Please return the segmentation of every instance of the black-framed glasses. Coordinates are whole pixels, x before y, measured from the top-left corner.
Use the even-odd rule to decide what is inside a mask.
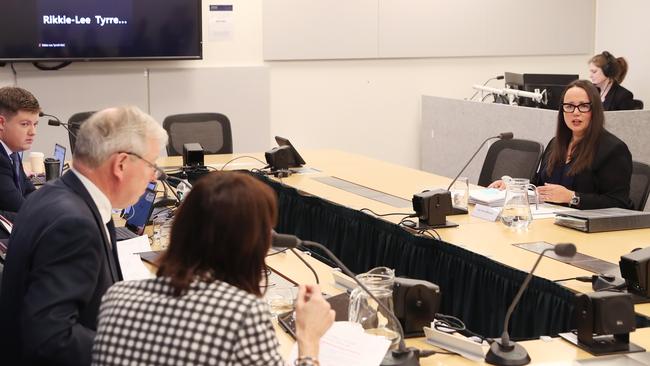
[[[158,179],[163,176],[165,175],[164,171],[159,167],[155,164],[149,161],[138,154],[133,152],[122,151],[118,153],[124,153],[138,158],[139,159],[143,161],[150,167],[154,170],[155,178]]]
[[[590,112],[592,108],[592,104],[590,103],[583,103],[576,105],[569,103],[563,103],[562,106],[563,111],[567,113],[573,113],[577,107],[579,112],[583,113]]]

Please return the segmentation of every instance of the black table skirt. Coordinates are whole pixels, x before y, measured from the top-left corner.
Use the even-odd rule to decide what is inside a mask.
[[[302,239],[322,243],[337,255],[353,272],[360,273],[377,266],[394,268],[398,276],[427,280],[440,286],[442,295],[441,312],[462,319],[470,330],[488,337],[500,336],[506,311],[525,277],[526,273],[449,243],[413,234],[398,226],[362,212],[313,196],[307,195],[292,188],[259,176],[277,192],[279,204],[278,232],[296,235]],[[509,325],[512,338],[521,339],[537,338],[541,335],[554,335],[571,329],[574,307],[573,302],[575,295],[556,283],[534,276],[513,315]]]

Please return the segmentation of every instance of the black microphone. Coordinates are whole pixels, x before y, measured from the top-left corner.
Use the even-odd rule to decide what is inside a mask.
[[[499,80],[503,80],[505,78],[504,75],[499,75],[494,79]]]
[[[52,118],[48,120],[48,125],[53,126],[60,126],[67,130],[69,134],[73,136],[76,140],[77,137],[75,133],[71,132],[69,128],[70,124],[68,123],[61,122],[59,118],[53,115],[47,114],[43,112],[39,112],[39,117],[48,117]]]
[[[295,236],[287,234],[279,234],[274,231],[272,233],[272,247],[294,248],[299,245],[315,247],[326,253],[329,258],[342,270],[342,272],[354,280],[359,287],[371,297],[393,322],[397,325],[400,337],[400,341],[397,349],[388,351],[381,364],[383,366],[393,365],[410,366],[419,366],[420,349],[406,347],[404,339],[404,333],[401,324],[393,312],[388,309],[385,304],[378,300],[374,294],[360,281],[355,276],[328,248],[317,242],[304,241]]]
[[[296,236],[287,234],[282,234],[278,233],[274,230],[272,230],[272,247],[277,248],[287,248],[311,271],[315,278],[316,283],[320,285],[320,280],[318,275],[314,268],[303,258],[295,250],[300,244],[300,240]]]
[[[510,337],[508,331],[509,321],[513,311],[532,278],[534,272],[546,252],[553,251],[556,255],[566,257],[573,257],[576,253],[576,248],[574,244],[570,243],[558,243],[552,248],[544,249],[539,255],[533,267],[523,282],[507,311],[504,322],[503,332],[499,341],[494,340],[484,360],[488,363],[500,366],[510,366],[525,365],[531,362],[530,357],[524,347],[514,342],[510,341]]]
[[[490,140],[495,139],[499,139],[508,140],[513,138],[514,136],[512,132],[503,132],[496,136],[493,136],[486,138],[475,152],[470,158],[450,184],[447,189],[449,191],[453,185],[460,176],[471,162],[472,162],[474,158],[485,144]]]

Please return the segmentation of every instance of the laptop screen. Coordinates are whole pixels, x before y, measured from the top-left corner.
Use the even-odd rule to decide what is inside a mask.
[[[59,160],[60,164],[60,167],[59,176],[62,176],[66,153],[66,149],[63,145],[55,144],[54,150],[54,154],[53,154],[55,159]]]
[[[135,204],[124,209],[121,216],[126,219],[126,227],[138,235],[142,235],[145,227],[152,213],[156,194],[156,182],[151,182],[144,193]]]

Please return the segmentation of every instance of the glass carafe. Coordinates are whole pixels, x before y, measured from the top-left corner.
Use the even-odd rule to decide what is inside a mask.
[[[349,321],[360,323],[366,332],[371,334],[383,336],[391,342],[391,347],[396,347],[400,340],[398,328],[391,317],[387,316],[385,310],[378,305],[362,288],[358,287],[352,291],[350,296],[349,315]],[[356,276],[368,289],[370,292],[392,312],[394,308],[393,303],[394,270],[386,267],[376,267],[365,273]]]
[[[501,221],[507,226],[516,229],[526,229],[532,221],[532,214],[530,209],[529,192],[532,189],[536,201],[537,199],[536,187],[532,184],[530,184],[529,179],[519,178],[510,178],[504,180],[506,187],[506,194],[504,204],[501,213]]]

